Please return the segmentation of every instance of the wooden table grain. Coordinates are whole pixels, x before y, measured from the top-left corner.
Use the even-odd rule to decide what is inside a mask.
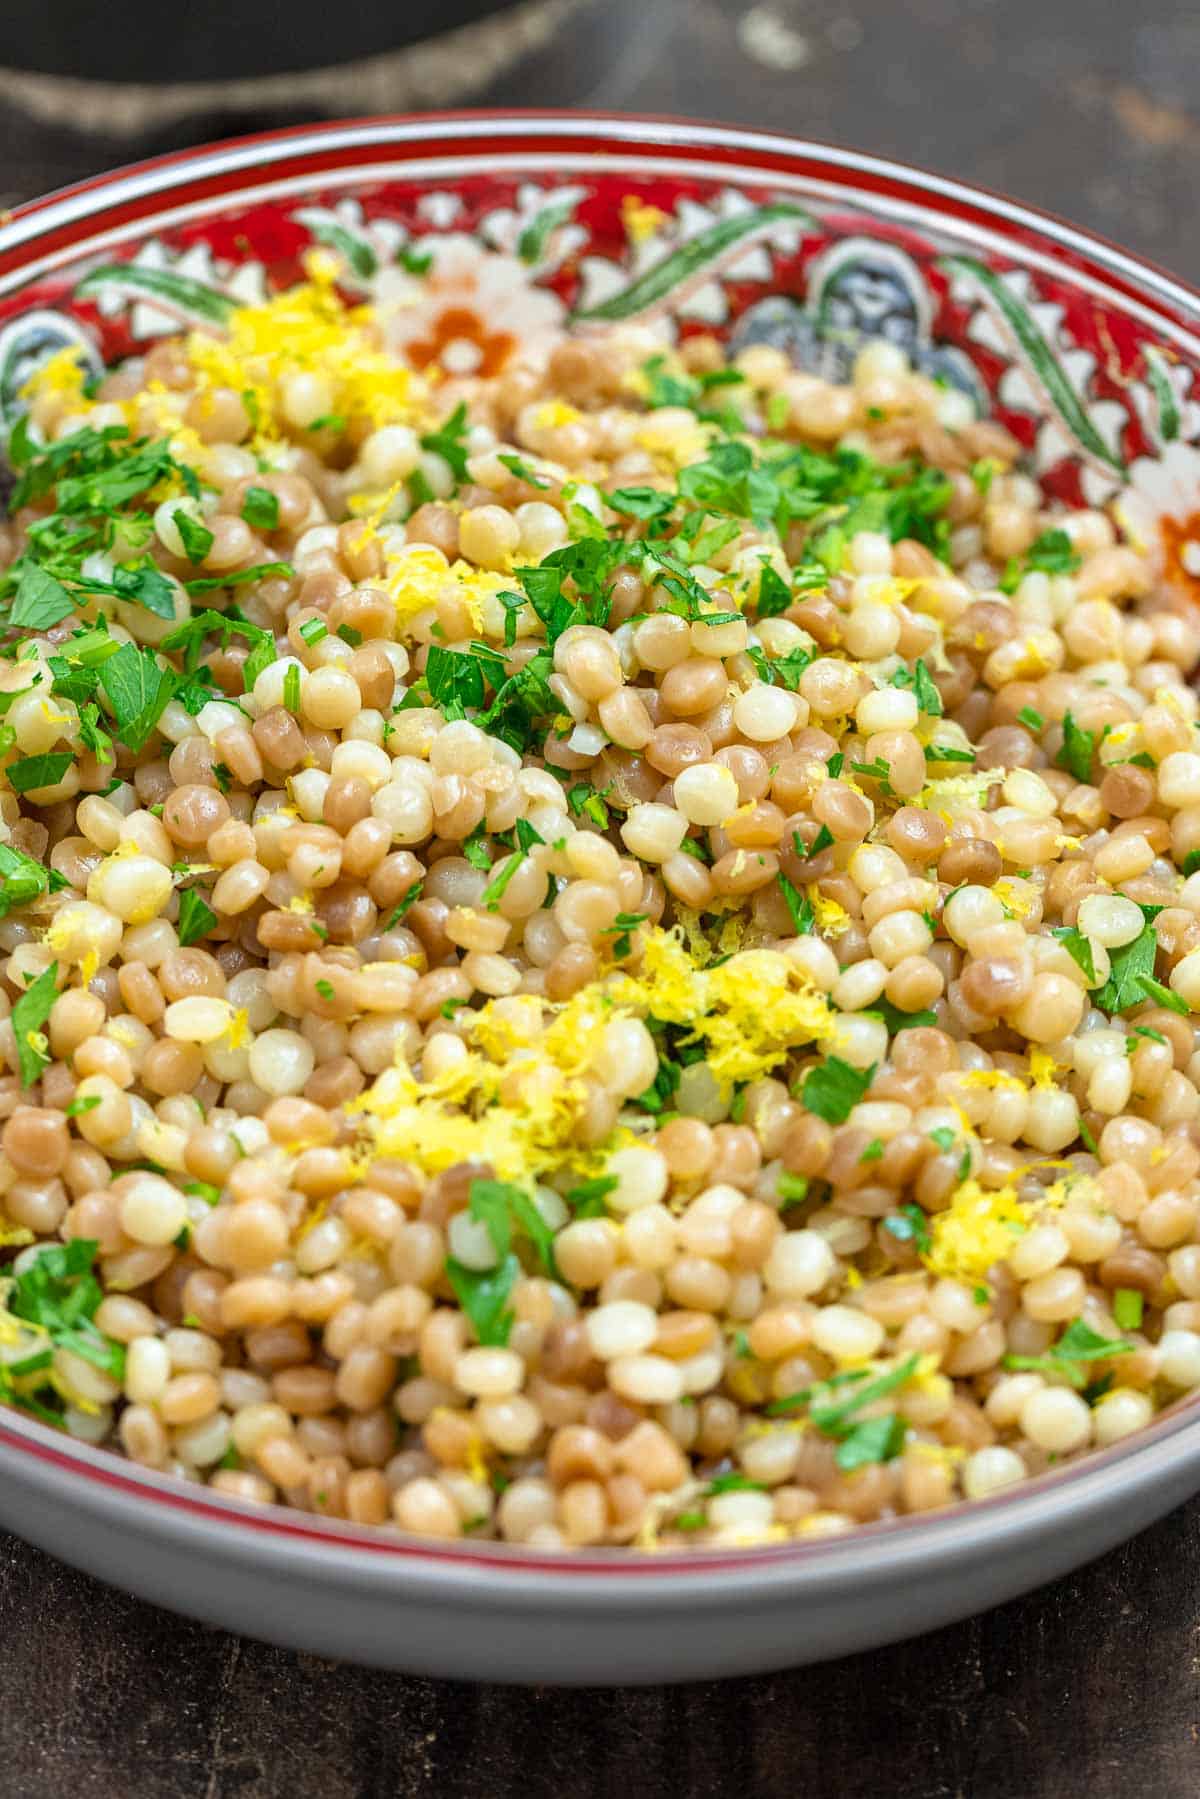
[[[1200,1791],[1200,1501],[1089,1568],[1025,1600],[907,1645],[771,1677],[652,1690],[524,1691],[395,1677],[289,1653],[183,1621],[106,1588],[11,1539],[0,1538],[0,1799],[544,1799],[741,1799],[1193,1799]],[[1057,0],[584,0],[552,43],[483,70],[465,64],[443,100],[670,111],[750,123],[861,146],[1008,190],[1102,231],[1193,279],[1200,278],[1200,241],[1193,230],[1200,16],[1194,0],[1148,0],[1133,9]],[[258,106],[208,108],[138,134],[135,107],[84,133],[64,106],[0,72],[0,200],[10,201],[140,154],[299,116],[267,95]],[[357,110],[332,79],[330,112]]]

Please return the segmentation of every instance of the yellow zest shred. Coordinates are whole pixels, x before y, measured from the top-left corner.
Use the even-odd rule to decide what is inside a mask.
[[[424,419],[428,406],[428,385],[379,345],[372,307],[347,307],[336,292],[337,261],[315,253],[308,261],[309,282],[276,295],[260,305],[241,307],[233,313],[223,340],[198,330],[186,340],[186,352],[193,369],[212,387],[225,387],[251,397],[262,435],[270,436],[282,426],[280,403],[287,382],[296,375],[315,374],[328,383],[332,396],[331,415],[372,428]]]
[[[432,545],[404,544],[387,554],[384,573],[379,583],[395,602],[398,621],[406,622],[422,612],[435,607],[447,594],[460,599],[466,608],[475,630],[482,631],[486,628],[485,604],[513,585],[508,577],[496,571],[477,568],[459,558],[452,564]]]
[[[1034,1208],[1021,1202],[1012,1186],[986,1191],[973,1177],[961,1182],[948,1209],[933,1215],[930,1220],[931,1247],[922,1259],[930,1270],[941,1276],[971,1280],[980,1280],[994,1263],[1003,1260],[1011,1251],[1016,1239],[1028,1229]]]
[[[533,416],[533,423],[537,429],[554,429],[577,421],[583,416],[577,408],[562,400],[552,399],[539,406]]]
[[[384,1071],[347,1109],[363,1116],[367,1136],[361,1166],[375,1155],[402,1158],[432,1174],[467,1159],[491,1162],[500,1178],[526,1181],[585,1161],[578,1135],[588,1090],[584,1080],[601,1052],[608,1023],[616,1017],[635,1015],[689,1027],[689,1040],[702,1044],[713,1075],[725,1089],[775,1068],[793,1048],[828,1037],[833,1019],[825,999],[793,962],[777,951],[743,950],[714,967],[702,967],[685,945],[682,932],[653,928],[641,934],[638,972],[609,974],[585,987],[560,1009],[529,995],[490,1001],[467,1024],[470,1047],[462,1058],[428,1079],[418,1079],[404,1063]],[[608,1150],[633,1139],[629,1132],[615,1132],[605,1143]]]
[[[822,894],[818,885],[813,883],[806,886],[805,892],[811,906],[814,921],[819,931],[828,936],[839,937],[849,929],[852,923],[851,914],[838,902]]]

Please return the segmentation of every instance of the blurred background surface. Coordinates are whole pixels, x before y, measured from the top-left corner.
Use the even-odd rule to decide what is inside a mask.
[[[897,157],[1029,199],[1148,254],[1184,276],[1200,280],[1200,244],[1191,228],[1193,170],[1200,142],[1200,9],[1195,0],[1149,0],[1134,8],[1077,0],[500,0],[412,0],[402,8],[367,0],[242,0],[236,11],[213,6],[166,9],[156,0],[129,0],[98,9],[91,0],[5,0],[0,13],[0,204],[14,202],[117,164],[187,144],[315,118],[462,106],[559,106],[684,114],[788,131]]]

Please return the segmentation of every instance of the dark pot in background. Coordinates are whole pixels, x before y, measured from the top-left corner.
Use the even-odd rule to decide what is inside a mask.
[[[317,0],[244,0],[235,7],[207,4],[163,7],[160,0],[114,0],[106,6],[91,0],[4,0],[0,22],[0,65],[96,82],[167,84],[206,82],[317,69],[389,52],[504,10],[513,0],[409,0],[404,4],[381,4],[379,0],[340,0],[335,7]]]
[[[148,0],[0,0],[0,208],[116,166],[188,146],[318,119],[448,109],[463,105],[521,103],[548,91],[565,99],[561,55],[573,66],[573,31],[577,18],[594,11],[597,28],[611,0],[412,0],[391,6],[379,0],[241,0],[237,5]],[[594,41],[581,66],[596,67]]]

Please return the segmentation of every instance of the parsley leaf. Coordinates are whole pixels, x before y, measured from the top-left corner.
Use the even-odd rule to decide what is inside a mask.
[[[1040,534],[1023,559],[1011,558],[998,584],[1002,592],[1009,594],[1015,592],[1025,574],[1032,571],[1040,571],[1051,575],[1073,573],[1081,566],[1082,556],[1075,550],[1067,533],[1060,529],[1050,529]]]
[[[779,615],[787,611],[793,603],[792,590],[771,564],[764,559],[761,568],[756,608],[759,619]]]
[[[1143,979],[1153,979],[1157,949],[1157,936],[1152,920],[1148,920],[1139,936],[1126,945],[1110,952],[1110,976],[1094,997],[1094,1003],[1101,1010],[1111,1015],[1127,1010],[1147,997]],[[1158,908],[1144,909],[1156,914]]]
[[[508,1307],[509,1296],[523,1271],[517,1255],[509,1252],[495,1268],[482,1271],[471,1269],[450,1257],[445,1264],[446,1275],[460,1305],[474,1327],[479,1343],[486,1346],[506,1346],[516,1316]]]
[[[843,1123],[869,1089],[875,1070],[875,1063],[864,1070],[859,1070],[836,1056],[831,1056],[812,1069],[800,1088],[799,1099],[808,1111],[830,1123]]]
[[[476,1179],[471,1182],[468,1205],[470,1216],[485,1225],[497,1255],[501,1260],[509,1254],[514,1228],[519,1227],[532,1243],[545,1270],[553,1276],[556,1272],[553,1250],[553,1233],[528,1193],[515,1184],[491,1179]]]
[[[218,922],[217,915],[207,904],[201,895],[194,888],[181,891],[179,904],[178,939],[182,947],[189,946],[208,934]]]
[[[1139,1290],[1125,1288],[1115,1290],[1113,1297],[1113,1317],[1120,1330],[1135,1330],[1141,1326],[1144,1312],[1144,1296]]]
[[[4,771],[13,790],[19,794],[55,786],[61,781],[75,760],[73,754],[68,751],[41,754],[19,759],[8,766]]]
[[[1055,759],[1057,766],[1067,769],[1079,784],[1090,784],[1092,759],[1096,744],[1095,733],[1080,728],[1075,721],[1071,712],[1067,710],[1063,719],[1063,744]]]
[[[270,490],[257,485],[246,489],[241,510],[241,518],[257,530],[272,532],[278,529],[280,512],[278,497]]]
[[[814,926],[814,915],[810,900],[798,890],[785,874],[779,872],[777,879],[787,905],[796,936],[813,934]]]
[[[923,659],[918,658],[911,673],[905,668],[897,669],[891,678],[891,685],[900,688],[911,688],[921,712],[931,717],[941,717],[943,713],[943,703],[939,692]]]
[[[841,1439],[835,1457],[836,1466],[845,1473],[861,1467],[894,1459],[902,1450],[907,1429],[906,1421],[900,1415],[892,1414],[854,1423]]]
[[[1138,976],[1139,984],[1145,996],[1160,1005],[1184,1017],[1190,1016],[1190,1008],[1186,1001],[1175,991],[1146,974]]]
[[[643,521],[650,521],[664,517],[672,511],[675,503],[674,496],[649,487],[627,487],[610,492],[606,497],[613,509],[629,517],[633,517]]]
[[[183,507],[177,507],[172,517],[188,560],[194,565],[202,562],[213,545],[214,533],[200,523]]]
[[[13,627],[32,630],[45,630],[60,622],[75,610],[75,602],[62,584],[36,563],[26,563],[21,569],[16,593],[8,620]]]
[[[1084,974],[1090,986],[1095,986],[1097,978],[1091,941],[1078,928],[1072,927],[1053,927],[1052,934],[1065,948]]]
[[[937,1016],[932,1009],[910,1013],[902,1011],[885,998],[880,996],[867,1010],[868,1015],[878,1016],[883,1020],[891,1037],[906,1029],[937,1025]]]
[[[271,561],[242,570],[227,572],[219,576],[192,580],[184,584],[189,595],[200,594],[228,587],[250,583],[273,577],[292,578],[295,572],[291,564],[281,561]],[[170,611],[162,616],[173,616]]]
[[[515,477],[540,490],[548,490],[550,483],[540,478],[521,458],[514,454],[499,454],[496,459]]]
[[[801,1203],[807,1198],[809,1185],[807,1177],[784,1170],[777,1176],[776,1189],[777,1194],[784,1202],[784,1208]]]
[[[897,1213],[890,1215],[883,1220],[883,1227],[899,1241],[911,1241],[919,1255],[928,1254],[933,1244],[926,1213],[913,1202],[900,1207]]]
[[[449,466],[457,482],[464,482],[467,477],[467,462],[466,439],[469,428],[466,405],[463,401],[436,430],[421,437],[421,445],[423,449],[441,456]]]
[[[1002,1365],[1008,1369],[1031,1370],[1060,1375],[1074,1387],[1082,1388],[1085,1383],[1081,1367],[1096,1361],[1131,1352],[1135,1345],[1122,1339],[1106,1339],[1093,1330],[1082,1318],[1077,1318],[1066,1329],[1056,1344],[1042,1356],[1004,1355]]]
[[[119,1381],[124,1378],[125,1356],[124,1346],[104,1335],[92,1321],[104,1295],[92,1268],[98,1249],[97,1241],[79,1238],[42,1249],[14,1281],[8,1304],[13,1315],[45,1331],[53,1345],[70,1351]]]
[[[121,740],[131,751],[138,752],[145,747],[175,690],[176,678],[171,670],[160,668],[152,651],[130,644],[124,644],[102,665],[100,682],[111,706]]]
[[[576,1219],[606,1216],[605,1198],[620,1185],[617,1176],[606,1175],[591,1178],[568,1190],[564,1197]]]
[[[50,1060],[48,1046],[42,1030],[57,998],[57,963],[53,963],[14,1001],[11,1012],[11,1022],[16,1046],[21,1086],[26,1089],[36,1081]]]
[[[382,925],[381,931],[385,934],[393,929],[401,921],[412,906],[422,896],[423,882],[418,879],[406,892],[398,904]]]
[[[17,908],[27,904],[50,889],[50,872],[38,862],[8,845],[0,844],[0,919]]]

